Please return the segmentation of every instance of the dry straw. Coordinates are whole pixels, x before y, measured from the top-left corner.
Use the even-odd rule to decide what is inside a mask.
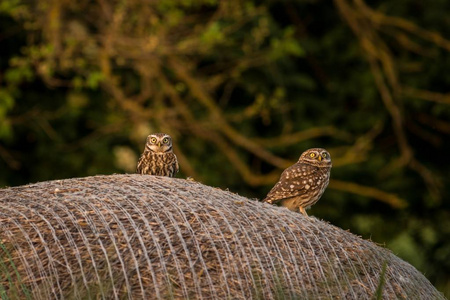
[[[445,299],[420,272],[385,249],[325,222],[245,198],[235,194],[191,181],[164,177],[133,175],[111,175],[45,182],[0,190],[0,295],[5,299],[212,299]]]

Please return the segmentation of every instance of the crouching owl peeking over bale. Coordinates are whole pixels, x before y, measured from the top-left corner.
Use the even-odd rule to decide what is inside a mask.
[[[178,171],[179,167],[176,155],[173,153],[172,138],[168,134],[160,133],[156,133],[148,136],[146,142],[144,150],[138,162],[136,173],[141,174],[174,177]]]

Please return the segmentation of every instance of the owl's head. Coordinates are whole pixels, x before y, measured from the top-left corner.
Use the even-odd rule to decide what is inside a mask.
[[[315,166],[322,167],[330,167],[332,166],[331,157],[327,150],[326,150],[322,148],[311,148],[302,153],[299,159],[299,162],[306,162]]]
[[[172,149],[172,139],[168,134],[160,133],[156,133],[148,136],[146,142],[146,150],[157,153],[161,153],[170,152]]]

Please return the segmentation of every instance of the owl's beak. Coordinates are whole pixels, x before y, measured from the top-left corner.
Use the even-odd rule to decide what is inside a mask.
[[[319,162],[320,161],[322,160],[322,156],[320,154],[318,157]]]
[[[161,142],[158,142],[158,147],[161,147]]]

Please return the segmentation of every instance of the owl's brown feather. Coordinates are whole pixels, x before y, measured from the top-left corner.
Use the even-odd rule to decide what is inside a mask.
[[[329,181],[331,165],[331,160],[327,151],[319,148],[314,148],[306,151],[301,155],[299,161],[282,172],[279,180],[271,190],[263,201],[271,204],[278,203],[287,208],[294,211],[299,211],[305,215],[307,215],[305,210],[317,202],[320,198],[328,185]],[[310,153],[314,153],[314,157],[309,157]],[[320,157],[320,159],[313,159]]]
[[[278,202],[283,199],[304,195],[308,190],[306,186],[312,187],[310,186],[314,183],[309,182],[308,177],[317,172],[319,168],[317,167],[297,162],[297,163],[286,169],[282,172],[279,181],[275,185],[269,192],[264,200],[266,202],[273,204]]]
[[[174,177],[179,170],[179,166],[177,160],[177,158],[175,154],[171,152],[167,153],[154,153],[150,151],[145,151],[141,156],[138,162],[137,167],[136,173],[141,174],[164,176]]]

